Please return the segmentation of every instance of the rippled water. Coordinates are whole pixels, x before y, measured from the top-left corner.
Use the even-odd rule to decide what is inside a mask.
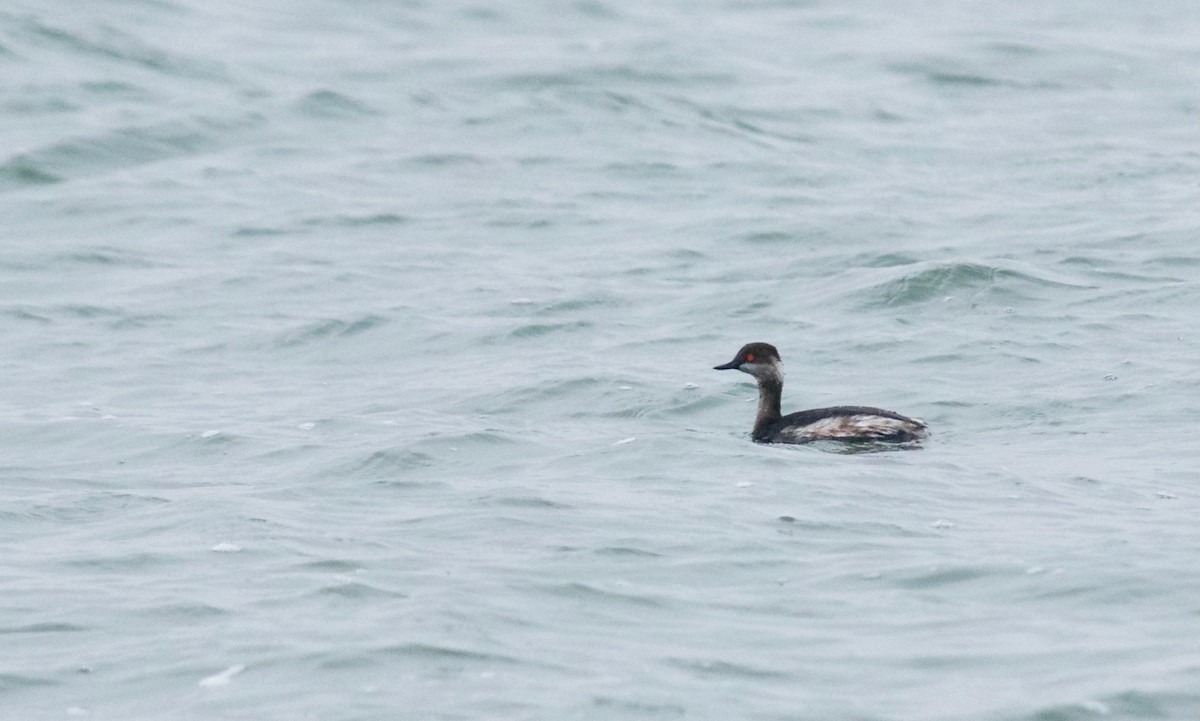
[[[0,717],[19,719],[660,719],[1200,719],[1200,442],[1200,125],[1200,6],[1190,3],[575,2],[492,5],[452,2],[252,3],[110,0],[59,8],[21,0],[0,9],[0,234],[0,549]],[[750,443],[754,390],[745,377],[710,371],[751,339],[776,343],[789,370],[784,410],[847,403],[878,404],[927,419],[935,435],[920,451],[864,454]]]

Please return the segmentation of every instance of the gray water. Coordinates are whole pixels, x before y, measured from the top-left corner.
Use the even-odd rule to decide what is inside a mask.
[[[536,3],[117,0],[62,4],[17,0],[0,8],[0,552],[0,719],[741,719],[1061,721],[1200,718],[1200,9],[1195,2],[615,2]],[[838,404],[874,404],[925,418],[934,435],[920,450],[850,454],[836,448],[760,446],[749,441],[756,391],[747,376],[709,370],[755,339],[778,345],[788,370],[784,411]]]

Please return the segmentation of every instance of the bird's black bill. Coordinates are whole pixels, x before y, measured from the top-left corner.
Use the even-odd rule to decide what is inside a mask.
[[[716,366],[712,369],[718,370],[739,369],[740,363],[735,360],[728,363]]]

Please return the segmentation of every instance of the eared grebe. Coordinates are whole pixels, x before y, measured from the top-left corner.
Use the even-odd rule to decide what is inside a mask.
[[[754,441],[766,443],[804,443],[823,440],[850,442],[905,442],[918,441],[929,436],[925,422],[887,410],[872,407],[846,406],[806,410],[783,416],[780,411],[783,382],[782,362],[777,349],[770,344],[757,342],[743,346],[731,362],[713,367],[718,370],[736,369],[754,376],[759,386],[759,403],[752,437]]]

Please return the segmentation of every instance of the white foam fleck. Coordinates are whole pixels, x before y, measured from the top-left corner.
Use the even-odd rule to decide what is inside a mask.
[[[201,433],[201,437],[206,439],[214,437],[220,434],[222,431],[215,429],[210,429],[212,430],[207,430]]]
[[[1080,707],[1088,711],[1101,715],[1109,715],[1111,712],[1111,708],[1106,704],[1097,700],[1086,700],[1079,704]]]
[[[939,519],[934,521],[930,524],[933,528],[937,528],[944,529],[952,528],[956,525],[954,523],[944,519]]]
[[[614,445],[624,445],[635,441],[637,437],[628,437],[623,439],[622,439],[615,442]]]
[[[246,668],[244,664],[235,664],[216,674],[201,679],[198,684],[203,687],[215,687],[228,685],[232,679],[244,671]]]
[[[236,544],[227,542],[222,542],[213,546],[211,550],[215,552],[227,553],[238,552],[242,550],[242,548]]]
[[[736,484],[737,487],[742,488],[746,488],[750,487],[754,485],[754,483],[749,481],[741,481]]]
[[[307,422],[298,425],[297,427],[302,430],[310,430],[314,428],[316,424],[313,422]]]

